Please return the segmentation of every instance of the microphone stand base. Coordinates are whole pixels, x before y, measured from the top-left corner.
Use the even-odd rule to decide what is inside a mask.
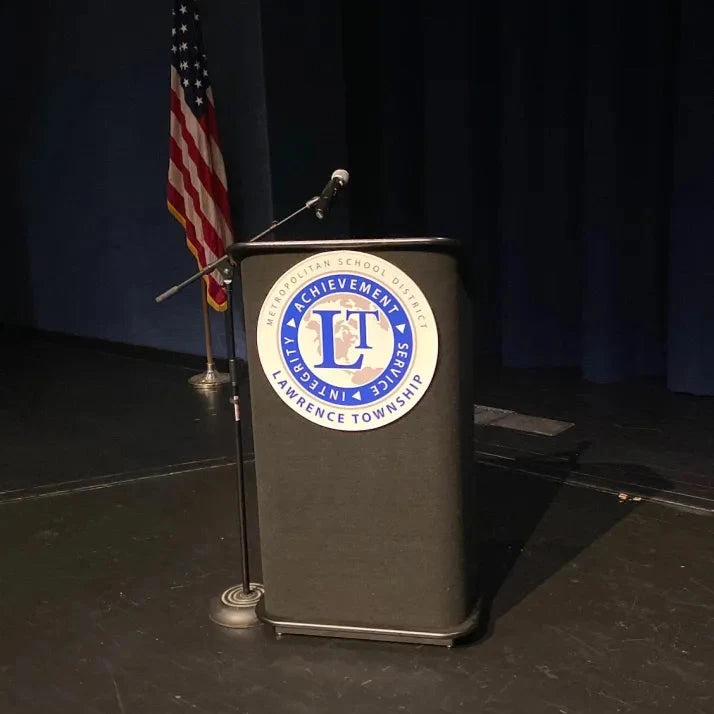
[[[209,617],[211,621],[223,627],[235,629],[245,629],[263,625],[256,614],[256,608],[264,593],[263,585],[258,583],[251,583],[251,591],[245,594],[242,585],[236,585],[226,590],[218,597],[211,599],[209,606]]]

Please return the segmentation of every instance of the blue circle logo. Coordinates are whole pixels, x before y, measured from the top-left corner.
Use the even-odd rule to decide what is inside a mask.
[[[317,398],[330,404],[351,405],[369,404],[380,399],[399,385],[407,372],[413,356],[413,341],[412,328],[404,307],[394,294],[380,284],[353,273],[342,273],[314,280],[295,296],[283,315],[279,342],[284,362],[293,373]]]

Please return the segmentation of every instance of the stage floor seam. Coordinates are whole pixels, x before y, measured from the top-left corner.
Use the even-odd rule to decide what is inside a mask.
[[[27,489],[19,489],[0,493],[0,506],[7,504],[97,490],[149,480],[193,473],[204,470],[208,470],[235,465],[235,460],[228,458],[214,458],[205,460],[164,466],[157,469],[144,470],[94,477],[55,484],[50,484]],[[244,460],[246,464],[253,462],[252,456]]]

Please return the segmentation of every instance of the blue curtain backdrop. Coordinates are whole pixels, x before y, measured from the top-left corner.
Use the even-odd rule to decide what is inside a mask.
[[[364,3],[343,5],[351,168],[356,175],[369,174],[370,181],[352,189],[353,226],[357,232],[423,232],[452,235],[467,241],[474,268],[480,350],[513,367],[579,366],[586,379],[605,382],[640,376],[665,375],[672,390],[714,395],[714,110],[714,53],[705,29],[714,21],[711,3],[692,0],[495,2],[426,1],[420,4]]]
[[[310,0],[300,2],[205,0],[201,7],[238,235],[249,235],[320,189],[332,169],[345,165],[353,176],[347,198],[324,226],[306,218],[285,231],[286,236],[447,234],[465,242],[475,301],[479,356],[515,367],[578,366],[586,379],[604,382],[643,376],[663,376],[672,390],[714,395],[714,49],[710,39],[714,8],[710,0],[508,0],[412,0],[405,2]],[[200,315],[194,294],[154,308],[151,296],[191,269],[191,261],[164,206],[170,3],[108,2],[29,0],[4,11],[17,68],[14,90],[20,112],[11,113],[9,174],[15,191],[5,195],[16,270],[5,284],[2,318],[67,332],[197,352],[201,349]]]

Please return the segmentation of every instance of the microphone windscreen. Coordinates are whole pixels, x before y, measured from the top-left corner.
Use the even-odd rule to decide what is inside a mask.
[[[346,170],[342,169],[337,169],[332,174],[331,178],[335,180],[339,180],[343,186],[348,184],[349,178],[349,174]]]

